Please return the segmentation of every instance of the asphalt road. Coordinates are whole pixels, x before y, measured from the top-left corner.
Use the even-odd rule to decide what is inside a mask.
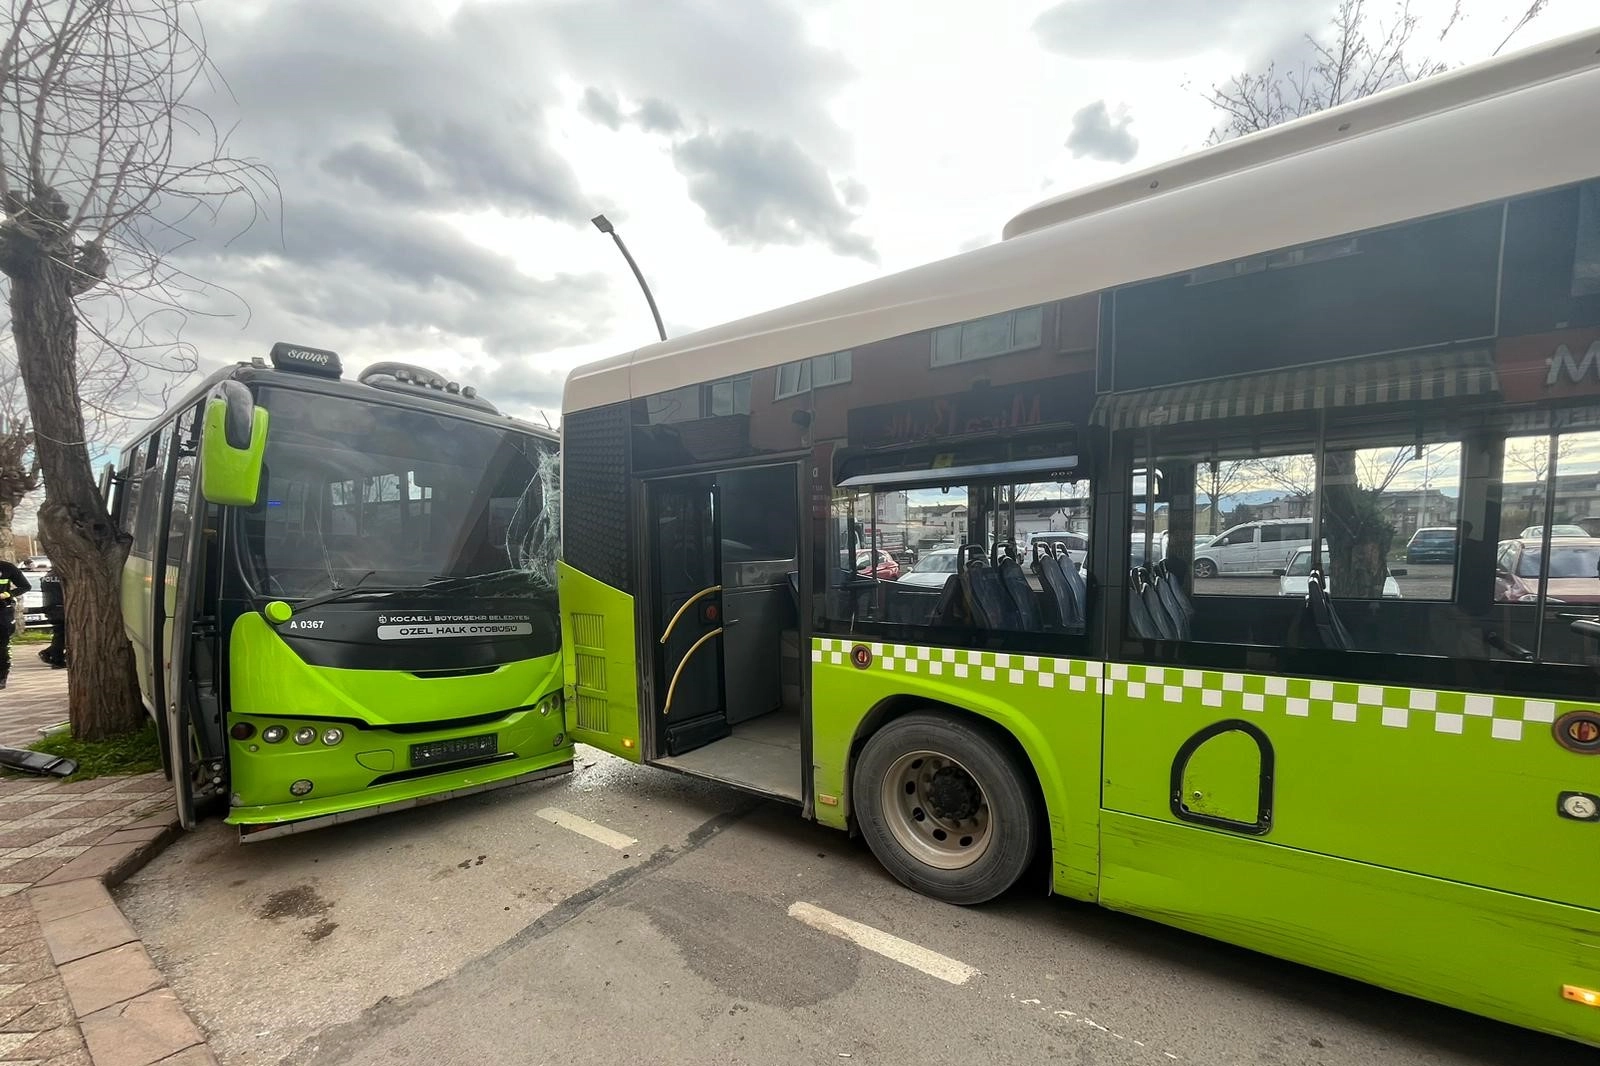
[[[1153,1064],[1535,1066],[1587,1062],[1595,1052],[1094,908],[1026,893],[977,909],[950,908],[906,891],[886,876],[858,842],[801,821],[792,809],[585,750],[573,777],[243,848],[218,824],[190,834],[119,890],[120,903],[228,1066],[529,1063],[918,1064]]]

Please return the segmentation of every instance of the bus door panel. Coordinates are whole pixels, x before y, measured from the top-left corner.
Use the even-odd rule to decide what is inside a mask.
[[[155,555],[160,658],[155,665],[158,714],[162,714],[169,774],[173,783],[180,823],[191,829],[197,820],[195,788],[202,756],[192,730],[193,688],[190,678],[191,654],[191,626],[194,616],[197,547],[203,540],[203,509],[194,490],[196,460],[193,436],[195,413],[191,410],[179,417],[172,438],[176,445],[171,462],[168,502]]]
[[[789,576],[797,571],[799,523],[798,467],[789,464],[720,472],[717,476],[717,495],[724,509],[719,525],[724,613],[724,691],[730,726],[774,712],[781,707],[785,633],[798,634],[797,600]]]
[[[648,559],[653,586],[652,649],[655,681],[652,712],[657,717],[660,755],[678,755],[729,735],[723,686],[724,625],[717,483],[711,476],[691,476],[652,481],[646,485]]]

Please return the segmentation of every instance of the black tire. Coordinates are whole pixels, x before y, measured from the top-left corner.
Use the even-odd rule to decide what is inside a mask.
[[[1215,562],[1208,558],[1199,558],[1194,561],[1192,570],[1196,579],[1209,579],[1218,576],[1218,568]]]
[[[963,905],[982,904],[1004,893],[1028,872],[1040,845],[1042,821],[1029,770],[989,730],[951,715],[929,710],[915,712],[893,720],[867,740],[852,774],[852,799],[857,825],[875,856],[894,878],[913,890],[948,903]],[[987,843],[978,859],[961,869],[942,869],[923,860],[901,843],[890,826],[883,799],[885,778],[900,760],[914,752],[933,752],[959,763],[981,791],[989,826]]]

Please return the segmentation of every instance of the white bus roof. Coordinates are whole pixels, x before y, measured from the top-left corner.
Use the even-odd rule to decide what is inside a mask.
[[[1068,297],[1593,178],[1600,169],[1600,28],[1387,92],[1029,208],[1011,220],[998,244],[579,367],[567,379],[562,410],[570,413],[1012,309]]]

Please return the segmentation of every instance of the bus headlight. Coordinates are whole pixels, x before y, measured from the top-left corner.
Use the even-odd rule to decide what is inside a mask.
[[[322,735],[322,742],[328,746],[333,746],[339,744],[343,737],[342,729],[334,728],[328,728]]]
[[[296,731],[293,738],[295,743],[302,746],[311,744],[317,738],[317,731],[312,727],[307,726],[301,728]]]
[[[289,790],[291,794],[297,797],[302,797],[310,793],[313,788],[313,784],[310,780],[304,779],[294,781],[290,786]]]
[[[282,742],[287,735],[287,731],[285,727],[281,725],[272,725],[263,730],[260,738],[267,743],[274,744]]]
[[[537,706],[538,712],[541,717],[547,717],[553,714],[559,715],[563,708],[563,695],[558,691],[542,699]]]

